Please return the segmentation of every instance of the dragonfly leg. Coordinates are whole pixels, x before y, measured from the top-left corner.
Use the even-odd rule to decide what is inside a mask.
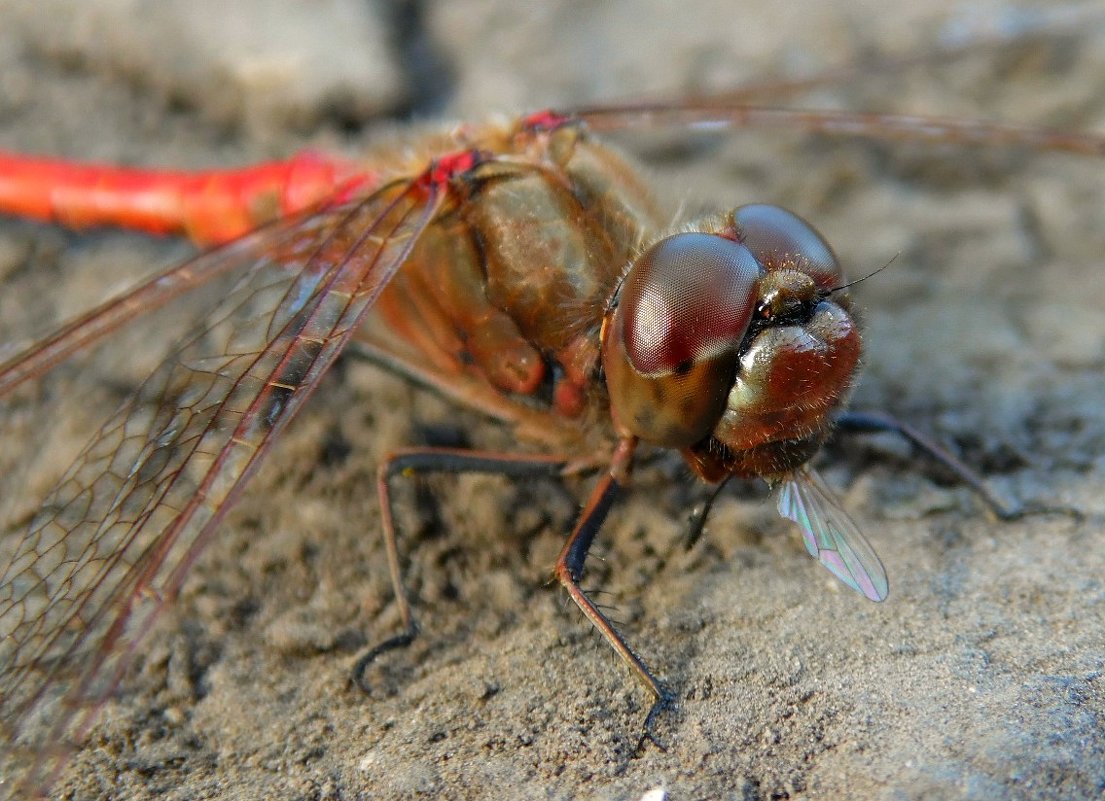
[[[913,426],[888,414],[880,412],[846,412],[836,420],[837,430],[859,433],[889,432],[898,434],[920,451],[942,464],[966,484],[999,519],[1007,521],[1016,520],[1030,513],[1059,513],[1081,519],[1081,512],[1069,508],[1026,506],[1018,502],[1011,502],[997,495],[978,472],[964,463],[947,449]]]
[[[946,467],[971,489],[1000,520],[1013,520],[1023,516],[1025,511],[1021,504],[1003,499],[994,492],[979,473],[964,463],[947,449],[913,426],[886,413],[878,412],[845,412],[836,421],[838,430],[857,433],[896,433],[920,451]]]
[[[518,478],[559,477],[575,463],[565,456],[525,455],[443,448],[410,448],[390,454],[380,464],[377,471],[377,489],[381,507],[382,527],[391,579],[403,630],[398,634],[374,646],[359,657],[351,672],[352,681],[364,692],[371,692],[365,676],[368,667],[383,653],[410,645],[420,632],[403,584],[399,558],[391,482],[397,476],[407,477],[425,473],[492,473]]]
[[[699,540],[704,532],[706,521],[716,500],[734,476],[730,473],[715,486],[705,500],[693,509],[687,520],[688,525],[684,545],[686,551],[692,550]]]
[[[579,584],[588,552],[610,509],[620,488],[619,477],[622,465],[627,465],[634,444],[626,440],[616,453],[611,470],[603,474],[593,491],[573,531],[566,542],[557,561],[555,575],[572,600],[626,664],[655,699],[646,718],[644,737],[665,751],[664,744],[654,735],[653,728],[658,715],[673,703],[675,697],[653,674],[648,666],[616,629],[607,616],[595,605]]]

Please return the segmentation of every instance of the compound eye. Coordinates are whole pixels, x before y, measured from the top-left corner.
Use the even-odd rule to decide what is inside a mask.
[[[710,360],[737,347],[743,338],[755,309],[762,270],[748,247],[716,235],[701,233],[682,233],[665,238],[643,253],[630,270],[623,285],[618,313],[623,329],[625,353],[636,372],[649,376],[686,372],[696,363]]]
[[[664,239],[644,252],[627,273],[616,305],[604,323],[603,358],[612,411],[618,430],[658,445],[682,448],[702,439],[713,429],[723,412],[736,367],[739,350],[757,306],[762,270],[747,247],[715,234],[682,233]]]
[[[825,240],[809,223],[790,211],[773,205],[754,204],[740,207],[733,212],[738,241],[744,244],[767,270],[794,269],[810,275],[820,291],[828,291],[838,287],[843,283],[842,271],[834,252]]]

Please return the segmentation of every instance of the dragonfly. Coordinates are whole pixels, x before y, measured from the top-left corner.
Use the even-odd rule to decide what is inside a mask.
[[[779,207],[754,203],[673,226],[628,162],[601,141],[601,133],[644,125],[716,128],[771,127],[962,143],[1001,143],[1095,155],[1105,151],[1102,137],[962,120],[747,107],[724,101],[537,112],[507,123],[456,127],[424,142],[414,156],[379,155],[362,165],[310,154],[245,170],[214,173],[140,173],[7,156],[0,159],[0,196],[9,212],[68,225],[123,224],[161,233],[180,232],[213,249],[150,280],[8,358],[0,369],[0,393],[13,392],[135,319],[203,287],[225,286],[218,303],[95,435],[16,541],[0,580],[5,736],[30,755],[26,781],[44,787],[57,770],[68,742],[84,735],[245,485],[344,348],[352,346],[411,380],[482,413],[550,451],[539,457],[424,449],[398,452],[381,466],[378,482],[389,563],[403,632],[363,655],[354,671],[358,676],[385,651],[409,643],[418,629],[403,586],[390,495],[390,480],[411,470],[486,471],[517,475],[557,475],[598,464],[599,477],[557,561],[555,577],[652,696],[647,730],[673,695],[581,586],[585,558],[641,448],[677,450],[694,473],[710,483],[732,476],[761,476],[776,486],[778,513],[798,524],[809,553],[843,583],[875,602],[886,598],[890,583],[875,551],[810,463],[840,417],[860,361],[862,342],[843,272],[831,247],[809,222]],[[41,740],[26,743],[32,720]],[[897,426],[924,447],[924,437]]]

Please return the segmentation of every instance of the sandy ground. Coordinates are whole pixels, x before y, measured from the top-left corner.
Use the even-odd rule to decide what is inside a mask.
[[[876,606],[847,591],[813,563],[755,486],[725,495],[698,547],[684,551],[685,513],[702,493],[673,460],[647,466],[604,530],[586,583],[605,591],[630,639],[678,693],[678,707],[659,724],[669,750],[637,746],[648,698],[546,579],[588,482],[514,484],[490,477],[437,478],[406,494],[406,573],[426,636],[379,667],[367,698],[347,685],[358,649],[396,631],[371,476],[386,450],[459,426],[476,445],[509,446],[509,435],[369,367],[350,363],[330,375],[192,573],[180,598],[52,792],[63,799],[637,798],[658,787],[672,799],[1073,799],[1105,796],[1105,548],[1102,544],[1105,474],[1105,280],[1105,162],[1026,151],[868,143],[753,131],[709,142],[671,135],[643,147],[659,184],[689,210],[759,200],[787,204],[817,223],[856,275],[898,256],[891,268],[857,289],[868,330],[866,368],[853,405],[890,411],[939,436],[1010,498],[1079,510],[1084,520],[1049,514],[999,524],[962,488],[890,437],[846,438],[818,461],[882,556],[891,580],[891,598]],[[0,146],[83,157],[188,166],[234,163],[288,153],[307,144],[354,152],[369,136],[411,113],[469,119],[544,106],[714,90],[878,58],[931,57],[911,70],[860,69],[801,102],[861,109],[994,117],[1067,128],[1105,129],[1105,13],[1071,26],[1066,34],[936,58],[938,44],[974,30],[997,36],[1038,19],[1001,4],[928,2],[908,13],[865,2],[793,3],[569,3],[447,2],[392,15],[369,3],[236,3],[236,18],[203,3],[21,2],[0,1]],[[9,220],[0,225],[3,341],[13,341],[88,306],[106,291],[187,254],[187,247],[114,232],[80,236]],[[34,456],[77,445],[159,353],[157,332],[131,335],[85,372],[65,374],[81,391],[32,415],[26,403],[2,408],[5,535],[12,537],[50,477]]]

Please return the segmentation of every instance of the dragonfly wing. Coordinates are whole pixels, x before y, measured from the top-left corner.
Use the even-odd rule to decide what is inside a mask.
[[[199,257],[191,269],[210,267],[206,260],[234,260],[217,268],[241,275],[237,285],[88,443],[12,550],[10,561],[0,571],[0,776],[0,795],[22,792],[47,783],[64,758],[64,744],[81,737],[131,661],[141,641],[180,586],[187,571],[274,440],[315,387],[436,212],[444,189],[428,182],[403,181],[362,198],[271,229],[263,236]]]
[[[873,548],[817,472],[807,466],[798,469],[784,479],[778,490],[777,507],[780,515],[799,524],[808,552],[845,584],[874,601],[882,601],[887,597],[889,586],[884,567]]]
[[[1,349],[4,359],[0,366],[0,396],[6,395],[22,382],[40,376],[75,353],[96,344],[111,332],[137,318],[150,314],[175,298],[196,288],[209,286],[222,277],[240,273],[244,264],[264,265],[274,251],[287,249],[303,238],[307,231],[325,227],[328,216],[319,217],[317,209],[272,223],[217,249],[181,263],[152,277],[45,336],[35,338],[31,346],[14,353],[15,348],[7,343]]]

